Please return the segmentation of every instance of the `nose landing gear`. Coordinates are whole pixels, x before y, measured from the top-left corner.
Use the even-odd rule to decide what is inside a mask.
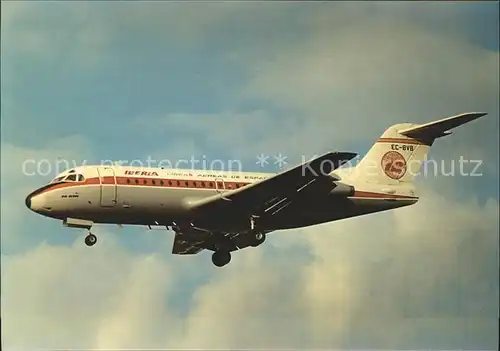
[[[95,245],[97,241],[97,237],[93,234],[90,231],[94,223],[93,221],[78,219],[69,217],[63,220],[63,225],[67,227],[76,228],[80,228],[88,230],[88,234],[85,238],[85,244],[90,247],[91,246]]]
[[[89,233],[85,238],[85,244],[90,247],[96,244],[97,240],[97,236],[89,232]]]

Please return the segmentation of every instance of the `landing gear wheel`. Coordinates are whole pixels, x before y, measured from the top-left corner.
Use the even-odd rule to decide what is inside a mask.
[[[256,232],[253,239],[253,244],[252,242],[251,246],[256,247],[260,245],[265,242],[266,237],[265,233],[260,232]]]
[[[95,245],[97,241],[97,237],[93,234],[89,233],[85,238],[85,244],[90,247],[91,246]]]
[[[212,257],[212,261],[215,266],[220,267],[227,265],[230,261],[231,260],[231,256],[230,252],[221,251],[217,251],[213,253]]]

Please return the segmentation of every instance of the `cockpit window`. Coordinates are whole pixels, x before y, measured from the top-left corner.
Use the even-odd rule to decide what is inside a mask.
[[[67,182],[74,182],[79,181],[77,182],[82,182],[86,179],[85,178],[82,174],[78,174],[72,173],[71,174],[58,177],[57,177],[50,182],[52,183],[56,183],[69,181]]]
[[[67,176],[64,180],[67,181],[76,181],[76,179],[77,175],[75,174],[71,174]]]
[[[62,177],[57,177],[53,180],[52,181],[51,183],[54,183],[61,182],[64,177],[65,176],[60,176]]]

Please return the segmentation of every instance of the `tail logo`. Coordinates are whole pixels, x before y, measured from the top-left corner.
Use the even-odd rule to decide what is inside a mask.
[[[381,162],[381,166],[385,174],[390,178],[397,180],[403,177],[406,172],[407,166],[405,158],[399,153],[395,151],[389,151],[382,156]]]

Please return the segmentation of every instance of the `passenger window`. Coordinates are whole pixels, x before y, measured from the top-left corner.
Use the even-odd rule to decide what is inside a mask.
[[[135,179],[135,183],[138,184],[139,182],[139,180],[137,179]]]
[[[155,185],[156,184],[155,180],[152,180],[152,184]]]
[[[160,184],[163,185],[164,185],[164,181],[162,180],[160,180]]]
[[[128,184],[130,183],[130,179],[128,177],[126,180],[127,185]]]

